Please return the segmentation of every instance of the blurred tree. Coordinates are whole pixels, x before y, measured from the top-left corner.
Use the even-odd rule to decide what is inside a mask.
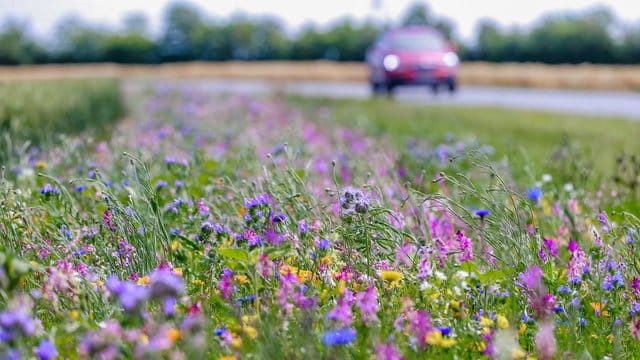
[[[26,23],[11,19],[9,19],[0,28],[0,64],[8,65],[29,64],[40,62],[46,60],[46,52],[38,45],[34,39],[29,36],[28,27]]]
[[[107,31],[98,27],[87,24],[80,19],[74,16],[70,16],[62,19],[56,27],[55,34],[54,57],[58,62],[97,62],[103,60],[102,45],[104,38],[106,37]]]
[[[166,10],[164,19],[165,25],[165,30],[159,45],[161,58],[164,61],[183,61],[195,59],[198,52],[196,47],[195,40],[196,35],[204,23],[201,17],[201,11],[191,4],[181,2],[170,5]]]
[[[152,63],[157,62],[157,51],[155,42],[142,35],[133,33],[127,34],[116,34],[105,37],[102,42],[102,49],[103,61],[122,63]]]
[[[401,22],[402,26],[419,25],[429,26],[439,30],[448,40],[453,40],[455,28],[454,22],[452,20],[442,17],[435,17],[431,12],[427,3],[419,2],[415,2],[408,7]]]

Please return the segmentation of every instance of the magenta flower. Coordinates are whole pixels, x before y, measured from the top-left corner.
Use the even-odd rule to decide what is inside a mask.
[[[471,239],[464,235],[464,231],[460,230],[456,234],[456,240],[458,244],[458,249],[461,253],[460,252],[459,262],[464,262],[473,260],[473,252]]]
[[[569,280],[573,283],[579,282],[582,278],[582,276],[589,267],[590,263],[590,260],[582,250],[576,241],[571,240],[569,244],[568,249],[571,253],[568,269],[568,274]]]
[[[532,291],[536,291],[543,285],[541,282],[543,273],[541,268],[535,264],[529,268],[524,272],[520,276],[520,281],[525,288]]]
[[[378,320],[377,313],[379,309],[379,305],[376,286],[371,286],[364,291],[357,294],[355,298],[356,302],[356,305],[360,310],[363,322],[366,324],[374,323]]]
[[[557,350],[557,345],[556,340],[553,333],[554,325],[552,321],[545,321],[540,324],[539,329],[534,339],[536,347],[540,356],[540,359],[544,360],[548,359],[552,359]]]
[[[351,304],[343,298],[340,298],[337,303],[335,307],[329,312],[328,317],[331,320],[337,321],[339,323],[344,327],[349,327],[352,323],[352,313]]]
[[[222,275],[219,284],[220,290],[223,298],[227,300],[229,300],[231,297],[233,282],[233,275],[232,271],[225,267],[222,271]]]
[[[393,343],[384,343],[376,345],[375,350],[375,360],[403,360],[402,356]]]

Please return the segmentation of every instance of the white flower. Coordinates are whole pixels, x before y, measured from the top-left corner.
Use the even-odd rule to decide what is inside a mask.
[[[552,180],[552,176],[549,174],[544,174],[542,177],[542,181],[543,183],[547,183],[551,181]]]
[[[572,184],[570,183],[566,183],[564,186],[564,190],[567,192],[573,192],[574,190],[574,188]]]

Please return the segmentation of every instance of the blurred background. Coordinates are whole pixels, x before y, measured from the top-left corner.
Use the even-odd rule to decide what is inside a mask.
[[[437,28],[455,44],[462,61],[515,62],[531,62],[557,64],[595,63],[600,64],[635,64],[640,62],[640,7],[628,0],[611,0],[607,2],[581,1],[541,1],[518,3],[496,0],[487,0],[479,2],[434,0],[425,2],[379,0],[300,2],[278,1],[201,1],[182,2],[129,0],[97,1],[60,0],[47,2],[31,0],[0,0],[0,64],[7,65],[58,63],[87,63],[104,62],[152,64],[189,61],[268,60],[305,60],[362,61],[367,48],[384,29],[409,24],[425,24]]]

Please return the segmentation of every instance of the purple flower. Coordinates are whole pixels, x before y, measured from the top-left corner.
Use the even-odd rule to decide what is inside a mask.
[[[321,250],[327,250],[330,246],[331,245],[329,240],[327,239],[323,239],[318,242],[318,249]]]
[[[223,268],[222,273],[222,274],[219,285],[221,293],[223,298],[228,300],[231,296],[233,280],[233,275],[232,271],[227,268]]]
[[[30,337],[34,335],[35,331],[35,324],[27,308],[19,308],[14,310],[10,310],[0,313],[0,339],[4,341],[11,341],[20,336]]]
[[[304,219],[302,220],[300,220],[298,224],[298,229],[300,233],[301,234],[303,235],[307,233],[309,228],[308,225]]]
[[[36,350],[36,354],[40,360],[49,360],[55,358],[58,354],[57,350],[54,344],[54,343],[49,340],[43,340],[39,345]]]
[[[60,191],[58,187],[57,186],[55,187],[48,183],[44,186],[44,187],[40,189],[40,194],[43,195],[47,196],[54,195],[59,195],[60,193]]]
[[[363,322],[368,324],[378,321],[377,314],[379,307],[377,292],[376,288],[373,286],[369,286],[365,291],[361,292],[356,295],[356,305],[360,310]]]
[[[344,345],[348,344],[354,341],[357,334],[355,329],[347,329],[331,330],[324,333],[322,341],[325,346],[329,346]]]
[[[337,305],[332,309],[328,315],[328,319],[334,320],[338,322],[346,327],[350,326],[352,323],[352,315],[351,304],[343,298],[339,298]]]
[[[138,312],[148,297],[148,291],[145,287],[129,282],[121,281],[115,276],[111,276],[107,281],[107,287],[111,293],[117,297],[118,301],[125,311],[130,312]]]
[[[149,297],[154,298],[158,298],[163,299],[169,297],[178,297],[184,293],[184,284],[182,279],[177,275],[171,271],[166,269],[162,269],[160,270],[156,270],[150,277]]]
[[[541,268],[535,264],[529,268],[524,272],[520,276],[520,282],[529,290],[536,291],[541,286],[541,282],[543,273]]]
[[[541,359],[552,359],[557,350],[557,345],[556,340],[553,333],[554,327],[554,323],[550,321],[546,321],[542,323],[541,322],[538,332],[535,336],[534,341],[539,354]]]
[[[165,315],[169,316],[173,316],[175,312],[175,306],[177,302],[175,298],[171,297],[166,297],[163,303],[163,307]]]
[[[597,218],[602,228],[602,232],[605,234],[609,234],[611,230],[611,227],[608,216],[607,216],[606,212],[602,211],[601,210]]]
[[[282,213],[279,213],[272,217],[272,223],[279,223],[284,222],[287,218],[287,216],[286,215]]]
[[[558,253],[558,246],[554,239],[544,239],[543,242],[544,246],[547,248],[548,252],[551,257],[555,257]]]
[[[284,242],[285,239],[283,235],[276,231],[275,229],[270,228],[265,231],[264,236],[265,240],[270,244],[274,246],[277,246]]]
[[[376,360],[402,360],[403,358],[400,352],[398,351],[393,343],[386,343],[382,344],[378,344],[375,348],[375,352]]]

